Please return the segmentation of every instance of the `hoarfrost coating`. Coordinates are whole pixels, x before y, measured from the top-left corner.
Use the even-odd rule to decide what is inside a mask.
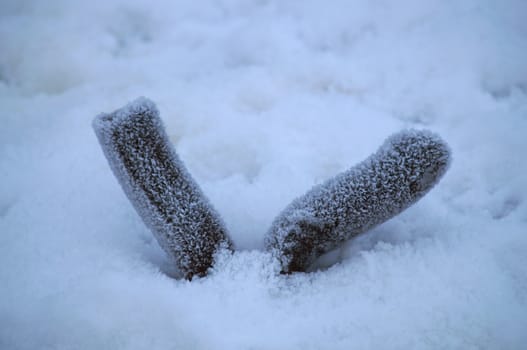
[[[304,271],[321,255],[337,247],[349,239],[387,220],[413,204],[432,188],[447,169],[449,162],[449,148],[438,136],[427,131],[407,130],[391,136],[376,153],[360,164],[316,187],[287,207],[274,222],[266,238],[267,247],[279,261],[283,272]],[[233,248],[219,216],[210,205],[176,154],[167,137],[156,107],[149,99],[141,98],[110,114],[102,114],[95,118],[93,125],[109,163],[128,197],[165,251],[175,259],[179,267],[189,279],[194,275],[204,276],[212,265],[214,253],[221,248]]]
[[[230,249],[232,245],[221,219],[192,178],[178,157],[171,145],[165,132],[157,109],[151,101],[145,98],[139,98],[126,106],[109,114],[101,114],[94,119],[93,126],[110,166],[126,194],[143,220],[151,230],[161,246],[175,261],[179,269],[189,278],[195,275],[204,276],[213,262],[214,254],[220,249]]]
[[[362,233],[398,214],[421,198],[436,184],[448,168],[450,157],[449,146],[436,135],[428,131],[406,130],[389,137],[377,152],[358,165],[315,187],[311,191],[293,201],[276,219],[266,237],[266,246],[280,261],[283,272],[304,271],[321,255],[336,248],[345,241]]]

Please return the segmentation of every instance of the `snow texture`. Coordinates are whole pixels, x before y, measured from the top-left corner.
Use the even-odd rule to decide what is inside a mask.
[[[439,180],[448,168],[450,157],[449,147],[436,135],[428,131],[406,130],[391,136],[376,153],[358,165],[315,187],[304,195],[296,199],[277,217],[266,237],[266,246],[279,261],[283,272],[305,271],[320,256],[336,248],[344,242],[376,226],[398,214],[424,196]]]
[[[161,246],[175,261],[179,269],[190,279],[195,275],[204,276],[213,263],[214,255],[221,249],[232,249],[232,243],[228,237],[223,223],[182,163],[169,141],[154,103],[146,98],[139,98],[124,107],[111,113],[98,115],[93,122],[93,126],[110,166],[126,194],[143,220],[150,229]]]
[[[358,349],[391,350],[524,349],[527,342],[527,30],[526,0],[157,0],[104,0],[1,0],[0,5],[0,349],[201,350],[341,350]],[[274,219],[294,199],[367,158],[394,132],[409,128],[432,130],[448,142],[454,158],[446,174],[427,195],[403,212],[318,258],[307,273],[279,274],[279,263],[265,250],[264,239]],[[185,280],[140,218],[114,177],[91,126],[95,114],[126,104],[138,96],[150,96],[160,110],[166,133],[181,160],[223,219],[237,252],[220,255],[205,279]]]

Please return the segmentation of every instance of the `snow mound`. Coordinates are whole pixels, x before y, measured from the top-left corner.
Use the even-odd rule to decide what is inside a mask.
[[[527,2],[523,0],[400,0],[302,0],[177,0],[112,0],[93,2],[66,0],[1,0],[0,7],[0,349],[523,349],[527,343],[527,162],[527,64]],[[407,210],[319,258],[308,273],[279,275],[280,266],[265,249],[264,238],[275,217],[295,198],[367,158],[391,133],[408,128],[431,130],[447,140],[455,159],[436,187]],[[150,96],[161,110],[167,136],[196,182],[222,217],[238,254],[220,254],[208,277],[186,281],[156,241],[116,181],[90,124],[97,113],[113,110],[138,96]]]

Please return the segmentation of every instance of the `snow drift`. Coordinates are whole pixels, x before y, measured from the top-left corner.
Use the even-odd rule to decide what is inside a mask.
[[[523,0],[399,0],[347,0],[321,1],[233,0],[173,1],[109,0],[105,2],[0,0],[0,349],[522,349],[527,342],[527,163],[527,64],[527,2]],[[432,130],[448,141],[455,161],[435,188],[407,210],[316,260],[310,273],[279,275],[280,267],[265,250],[264,238],[273,220],[293,199],[370,156],[391,133],[408,128]],[[143,95],[151,97],[162,112],[166,133],[190,173],[222,217],[238,253],[220,256],[207,278],[185,281],[180,275],[141,220],[110,170],[90,125],[94,116]]]

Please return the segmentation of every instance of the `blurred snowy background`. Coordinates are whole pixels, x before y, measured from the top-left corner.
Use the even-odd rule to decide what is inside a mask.
[[[288,0],[133,1],[0,0],[0,349],[523,349],[527,341],[527,2],[523,0],[402,0]],[[454,160],[450,171],[430,194],[406,212],[320,260],[318,272],[276,277],[267,255],[261,252],[263,236],[275,215],[291,200],[314,185],[359,162],[378,147],[386,136],[405,127],[427,128],[439,133],[452,147]],[[235,242],[243,252],[221,261],[209,277],[191,282],[173,279],[168,261],[127,200],[109,168],[90,125],[95,114],[112,111],[141,95],[154,99],[179,154],[225,220]]]

